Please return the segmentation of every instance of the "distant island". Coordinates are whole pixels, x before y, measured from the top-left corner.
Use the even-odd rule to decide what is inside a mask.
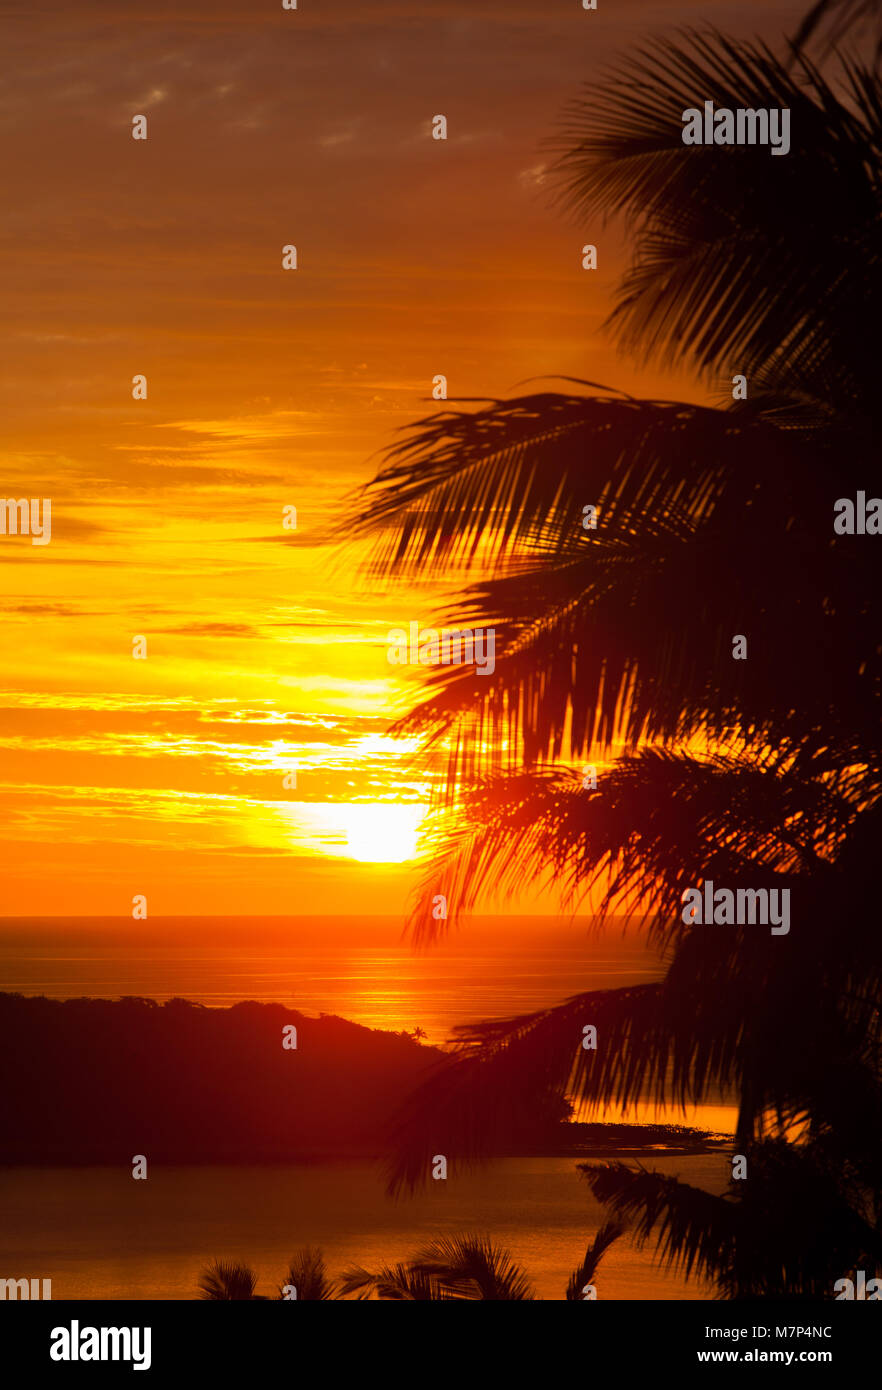
[[[146,998],[57,1000],[0,992],[0,1103],[7,1123],[0,1129],[0,1164],[129,1164],[137,1153],[164,1163],[321,1162],[385,1157],[396,1115],[412,1090],[448,1060],[446,1052],[419,1042],[419,1035],[370,1029],[329,1014],[314,1019],[280,1004],[245,1002],[226,1008],[210,1008],[178,998],[161,1004]],[[564,1118],[558,1105],[541,1114],[532,1106],[500,1139],[499,1154],[623,1155],[661,1146],[675,1152],[700,1152],[717,1146],[714,1136],[676,1125],[575,1124]]]

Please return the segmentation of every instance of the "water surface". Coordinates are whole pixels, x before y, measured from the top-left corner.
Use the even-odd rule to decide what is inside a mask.
[[[488,1233],[525,1265],[541,1298],[558,1300],[604,1214],[570,1158],[505,1159],[464,1176],[433,1183],[427,1192],[397,1202],[386,1197],[376,1171],[364,1164],[313,1167],[151,1167],[147,1181],[134,1181],[125,1168],[7,1169],[0,1178],[0,1261],[3,1277],[51,1277],[53,1299],[188,1299],[193,1297],[200,1266],[215,1256],[246,1260],[260,1273],[258,1292],[273,1295],[294,1249],[307,1243],[323,1247],[332,1273],[356,1263],[369,1268],[404,1258],[433,1235],[471,1231]],[[711,1292],[655,1269],[651,1256],[622,1239],[605,1256],[597,1282],[598,1297],[614,1299],[708,1298]],[[730,1164],[724,1154],[649,1160],[654,1167],[712,1191],[723,1191]]]

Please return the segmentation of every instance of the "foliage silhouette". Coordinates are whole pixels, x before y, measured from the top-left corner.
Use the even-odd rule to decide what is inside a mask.
[[[314,1301],[355,1296],[360,1302],[373,1297],[386,1301],[460,1301],[465,1300],[532,1301],[536,1298],[526,1274],[507,1251],[483,1236],[469,1234],[437,1237],[406,1262],[382,1266],[372,1273],[356,1265],[344,1272],[339,1281],[328,1279],[322,1251],[306,1248],[296,1253],[277,1295],[283,1300],[285,1285],[294,1285],[297,1301]],[[254,1293],[258,1278],[250,1266],[216,1260],[199,1274],[200,1298],[216,1301],[262,1298]],[[588,1249],[585,1259],[569,1280],[566,1297],[569,1301],[582,1297],[584,1284],[594,1281],[601,1258],[626,1228],[623,1222],[616,1220],[605,1223]]]
[[[410,926],[426,942],[489,893],[514,894],[528,877],[554,887],[570,908],[594,892],[601,918],[615,910],[644,915],[668,968],[661,984],[587,994],[533,1015],[458,1030],[460,1054],[418,1090],[401,1120],[392,1189],[425,1181],[430,1121],[462,1164],[480,1158],[515,1095],[570,1095],[588,1105],[697,1104],[724,1089],[738,1098],[737,1149],[752,1154],[760,1175],[725,1200],[691,1193],[661,1176],[616,1168],[592,1179],[598,1194],[662,1234],[663,1250],[734,1298],[764,1289],[816,1296],[856,1250],[874,1260],[882,1195],[880,1150],[882,949],[873,918],[881,785],[882,609],[872,540],[833,534],[833,501],[875,484],[882,405],[874,344],[882,314],[882,91],[876,67],[851,53],[830,77],[802,47],[834,5],[809,15],[797,48],[781,54],[715,33],[687,33],[629,56],[567,109],[552,174],[570,213],[624,217],[635,251],[606,329],[624,351],[689,367],[707,384],[748,376],[748,399],[715,407],[634,398],[593,383],[445,411],[416,423],[362,492],[355,532],[377,536],[372,572],[391,579],[439,578],[467,585],[440,622],[496,628],[496,673],[440,667],[398,732],[422,735],[429,767],[446,754],[447,775],[427,837],[426,871]],[[798,137],[785,160],[761,148],[682,147],[680,113],[710,91],[719,107],[788,107]],[[790,891],[793,931],[775,939],[765,927],[693,927],[680,919],[681,891],[707,881]],[[805,1221],[812,1217],[787,1195],[789,1182],[831,1216],[825,1252],[799,1244],[780,1266],[762,1250],[762,1222],[784,1202]],[[584,789],[574,763],[603,759],[596,790]],[[595,1022],[604,1044],[594,1053],[580,1049],[582,1023]],[[732,661],[733,634],[749,633],[748,661]],[[439,925],[430,910],[436,893],[447,896],[449,918]],[[581,524],[586,503],[598,507],[596,530]],[[872,7],[839,3],[843,20]]]

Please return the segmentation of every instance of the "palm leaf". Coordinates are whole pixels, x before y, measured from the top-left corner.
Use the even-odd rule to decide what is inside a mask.
[[[823,55],[828,56],[836,46],[847,40],[861,37],[864,31],[877,34],[875,52],[877,62],[882,52],[882,3],[878,0],[817,0],[802,21],[792,42],[796,49],[803,48],[813,41],[821,41]]]
[[[882,1251],[880,1236],[855,1206],[852,1194],[842,1188],[838,1173],[812,1145],[799,1146],[777,1139],[746,1147],[747,1179],[731,1183],[728,1194],[719,1198],[671,1177],[619,1163],[581,1166],[595,1196],[619,1215],[634,1220],[634,1237],[639,1247],[654,1237],[656,1254],[663,1266],[677,1270],[686,1280],[694,1276],[714,1279],[721,1296],[735,1298],[831,1297],[834,1280],[861,1258],[875,1266]]]
[[[393,1266],[383,1265],[373,1273],[355,1265],[344,1272],[340,1280],[341,1293],[346,1296],[354,1294],[362,1301],[374,1295],[377,1299],[387,1301],[438,1301],[448,1297],[441,1288],[438,1280],[413,1269],[409,1264],[399,1263]]]
[[[615,1219],[608,1219],[601,1226],[587,1249],[585,1257],[580,1266],[573,1272],[567,1285],[566,1296],[567,1301],[583,1301],[585,1286],[594,1283],[602,1257],[614,1242],[619,1239],[626,1229],[625,1223]]]
[[[626,215],[636,240],[635,257],[608,325],[624,348],[644,359],[687,360],[706,374],[757,373],[774,367],[778,380],[817,397],[833,388],[839,407],[861,409],[860,394],[868,385],[868,363],[858,344],[871,339],[879,308],[879,182],[874,155],[880,144],[878,110],[858,69],[849,69],[849,88],[842,98],[802,54],[794,67],[762,46],[691,31],[674,40],[662,40],[628,58],[568,108],[556,146],[561,153],[553,172],[561,185],[561,200],[582,218],[617,212]],[[681,115],[712,93],[717,107],[789,109],[793,142],[789,155],[777,158],[761,147],[683,147]]]
[[[248,1265],[240,1262],[217,1260],[202,1270],[198,1279],[199,1297],[204,1300],[215,1301],[244,1301],[253,1300],[258,1276]]]
[[[798,777],[791,762],[758,753],[698,757],[682,752],[645,748],[603,768],[596,790],[583,789],[580,774],[549,766],[485,779],[465,791],[455,812],[442,805],[429,821],[421,886],[409,924],[418,941],[429,939],[453,920],[439,924],[431,914],[435,895],[443,892],[453,913],[471,912],[490,891],[502,902],[521,891],[525,875],[558,890],[563,908],[575,908],[593,891],[600,917],[639,905],[640,913],[654,917],[652,929],[662,945],[678,932],[683,891],[708,877],[724,883],[750,875],[775,879],[810,872],[822,875],[882,793],[878,779],[857,776],[855,767],[832,770],[823,762],[824,779]]]
[[[335,1282],[328,1277],[322,1250],[306,1247],[297,1252],[290,1262],[287,1273],[279,1289],[279,1297],[284,1298],[284,1286],[294,1286],[298,1301],[307,1301],[328,1300],[334,1298]]]
[[[444,892],[455,911],[471,908],[489,883],[513,894],[541,869],[573,898],[606,878],[600,913],[624,907],[656,912],[648,926],[649,936],[670,954],[662,984],[583,994],[550,1010],[458,1030],[462,1052],[425,1081],[402,1117],[389,1178],[393,1189],[422,1183],[439,1125],[457,1164],[471,1164],[494,1150],[513,1123],[516,1105],[570,1095],[586,1105],[630,1107],[650,1099],[660,1106],[687,1107],[723,1090],[740,1098],[739,1140],[750,1141],[765,1115],[776,1115],[780,1127],[816,1113],[817,1095],[846,1067],[863,1066],[882,1039],[877,1001],[882,988],[882,941],[863,905],[873,891],[871,843],[879,832],[880,808],[864,806],[851,769],[840,769],[839,777],[808,784],[770,758],[752,763],[719,756],[705,760],[648,750],[605,771],[602,791],[586,793],[574,776],[553,772],[499,779],[466,798],[463,827],[427,870],[420,930],[437,926],[427,909],[433,893]],[[791,894],[792,934],[781,940],[760,926],[694,927],[681,919],[681,893],[708,878],[720,885],[786,887]],[[582,1049],[582,1028],[594,1023],[603,1042],[595,1053]],[[829,931],[838,916],[851,923],[845,935]]]
[[[585,503],[599,504],[605,535],[625,536],[670,525],[694,526],[721,504],[721,484],[741,490],[742,507],[757,483],[776,489],[770,466],[786,464],[791,476],[805,473],[805,463],[779,434],[754,421],[741,421],[714,409],[675,402],[641,401],[619,396],[544,392],[508,400],[496,400],[476,411],[447,410],[414,423],[405,439],[390,447],[376,476],[357,493],[358,510],[342,524],[345,533],[394,533],[377,554],[374,567],[384,574],[411,575],[448,571],[456,564],[517,559],[526,543],[548,556],[578,557],[597,539],[582,528]],[[741,481],[748,459],[749,481]]]
[[[489,1238],[475,1235],[440,1236],[416,1254],[409,1264],[414,1271],[438,1282],[449,1298],[520,1301],[530,1301],[535,1297],[527,1275],[514,1261],[508,1251],[496,1247]]]
[[[649,1171],[639,1165],[634,1169],[621,1161],[603,1165],[585,1164],[580,1166],[595,1196],[617,1215],[634,1223],[633,1236],[639,1248],[656,1234],[656,1251],[663,1265],[675,1269],[687,1280],[693,1275],[712,1277],[733,1264],[737,1213],[731,1202],[684,1183],[675,1178]]]
[[[396,575],[474,556],[483,527],[496,525],[493,562],[509,571],[470,590],[444,625],[493,627],[496,634],[496,671],[489,677],[462,667],[440,667],[428,686],[434,692],[397,726],[398,732],[449,741],[455,751],[449,779],[469,778],[507,743],[511,758],[559,756],[566,740],[572,756],[602,755],[617,742],[677,738],[704,726],[712,733],[736,726],[757,738],[831,746],[878,717],[882,645],[867,651],[866,632],[882,625],[868,550],[860,537],[831,537],[832,499],[861,483],[862,456],[856,455],[851,479],[839,460],[792,444],[781,432],[754,422],[739,424],[726,412],[648,402],[546,396],[426,421],[367,489],[356,527],[394,531],[378,563]],[[748,613],[751,660],[732,661],[732,634],[744,631]],[[580,523],[586,497],[600,505],[601,526],[587,534]],[[515,518],[500,528],[499,513]],[[689,622],[671,620],[689,611]]]

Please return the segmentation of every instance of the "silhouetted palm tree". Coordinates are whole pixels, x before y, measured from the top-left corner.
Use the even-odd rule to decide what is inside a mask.
[[[257,1274],[249,1265],[239,1262],[215,1260],[201,1271],[198,1280],[201,1299],[213,1301],[268,1301],[265,1296],[256,1294]],[[290,1262],[286,1276],[278,1288],[278,1299],[288,1300],[287,1288],[295,1288],[297,1301],[329,1300],[336,1297],[334,1281],[328,1278],[322,1251],[306,1247],[296,1253]]]
[[[285,1298],[286,1284],[297,1289],[297,1301],[330,1300],[340,1296],[356,1295],[360,1301],[373,1297],[388,1301],[444,1301],[457,1300],[532,1301],[535,1297],[527,1275],[507,1252],[482,1235],[441,1236],[428,1244],[407,1262],[382,1266],[372,1273],[358,1266],[350,1267],[337,1282],[328,1278],[322,1252],[308,1247],[298,1252],[290,1263],[287,1276],[279,1288],[279,1298]],[[214,1301],[231,1300],[267,1301],[254,1293],[258,1277],[248,1265],[217,1260],[201,1272],[198,1281],[200,1298]],[[598,1231],[581,1266],[571,1276],[566,1299],[583,1298],[585,1284],[592,1282],[603,1254],[625,1229],[623,1221],[610,1220]]]
[[[405,1263],[384,1266],[372,1273],[358,1266],[346,1271],[340,1280],[343,1294],[355,1294],[362,1300],[374,1295],[379,1299],[401,1301],[456,1301],[460,1300],[533,1301],[537,1298],[527,1275],[506,1250],[496,1246],[486,1237],[474,1235],[437,1237]],[[625,1229],[623,1221],[611,1220],[602,1227],[589,1247],[584,1262],[571,1276],[566,1293],[567,1300],[583,1299],[586,1285],[592,1282],[603,1254]]]
[[[566,1301],[584,1301],[586,1297],[586,1286],[593,1286],[601,1259],[608,1249],[625,1232],[625,1223],[616,1219],[609,1219],[602,1225],[589,1245],[583,1262],[572,1274],[568,1283],[566,1293]]]
[[[444,1296],[450,1299],[481,1299],[495,1301],[532,1301],[535,1296],[526,1274],[512,1259],[508,1252],[497,1247],[486,1237],[467,1235],[451,1237],[438,1237],[416,1254],[410,1263],[415,1272],[438,1282]]]
[[[199,1274],[198,1284],[201,1299],[212,1301],[248,1301],[254,1299],[258,1275],[244,1263],[216,1260]]]
[[[882,1240],[877,1213],[866,1205],[864,1188],[813,1144],[796,1145],[777,1139],[746,1147],[747,1178],[731,1182],[728,1193],[718,1197],[672,1177],[623,1164],[581,1165],[595,1194],[617,1212],[636,1219],[635,1236],[639,1247],[653,1237],[661,1263],[689,1278],[693,1273],[713,1279],[721,1296],[731,1298],[833,1297],[835,1281],[852,1268],[882,1269]]]
[[[350,1267],[341,1277],[340,1285],[343,1296],[355,1294],[361,1302],[373,1296],[383,1301],[439,1301],[448,1297],[441,1289],[438,1281],[414,1270],[409,1263],[399,1263],[392,1265],[382,1265],[376,1271],[370,1272],[359,1266]]]
[[[882,0],[817,0],[801,23],[794,39],[794,44],[800,49],[816,39],[822,43],[822,52],[827,56],[838,46],[868,36],[875,37],[875,54],[877,62],[882,54]]]
[[[321,1250],[306,1247],[297,1252],[290,1262],[287,1273],[279,1289],[279,1298],[287,1299],[286,1288],[295,1290],[297,1301],[309,1301],[330,1300],[336,1297],[336,1283],[328,1277],[324,1257]]]
[[[810,69],[793,74],[767,53],[722,39],[696,38],[683,47],[659,44],[606,87],[572,106],[567,125],[569,148],[557,163],[570,204],[578,213],[621,213],[638,223],[635,261],[609,325],[626,347],[692,364],[714,380],[737,371],[750,379],[750,398],[731,410],[640,400],[613,393],[537,394],[468,411],[449,410],[420,423],[366,489],[360,526],[384,533],[375,563],[388,576],[456,575],[479,560],[493,575],[470,588],[452,617],[495,625],[498,656],[494,676],[441,667],[430,682],[435,691],[400,727],[454,742],[454,774],[489,768],[507,739],[509,765],[554,755],[599,756],[640,741],[730,737],[733,731],[808,754],[850,738],[878,712],[879,654],[866,635],[880,615],[869,545],[832,534],[832,501],[871,478],[882,411],[871,344],[882,312],[879,151],[882,133],[877,87],[866,74],[854,73],[847,100]],[[789,108],[801,141],[784,160],[755,148],[683,148],[679,115],[698,90],[733,106],[775,99]],[[752,623],[750,660],[733,663],[730,644],[748,617]],[[600,507],[596,531],[582,529],[584,505]]]
[[[871,914],[882,789],[880,597],[872,541],[833,534],[833,502],[875,482],[882,408],[872,344],[882,320],[882,98],[875,72],[852,61],[836,88],[803,56],[780,59],[765,48],[708,34],[645,49],[569,108],[556,174],[572,211],[624,215],[636,250],[608,328],[629,351],[690,365],[706,380],[747,376],[748,398],[724,409],[635,399],[581,381],[579,393],[543,393],[435,415],[419,423],[366,488],[358,526],[381,534],[374,567],[389,577],[481,575],[444,622],[496,628],[496,673],[439,667],[429,695],[397,728],[449,750],[448,778],[413,930],[427,938],[440,929],[431,908],[438,892],[461,911],[494,884],[515,892],[528,873],[546,875],[569,903],[600,890],[602,909],[646,909],[670,965],[662,984],[590,994],[524,1018],[459,1030],[462,1054],[422,1088],[405,1123],[393,1183],[425,1178],[429,1116],[462,1162],[484,1153],[512,1094],[556,1088],[589,1103],[697,1103],[723,1086],[739,1097],[738,1147],[797,1123],[829,1139],[830,1096],[860,1090],[877,1127],[882,949]],[[680,920],[681,891],[705,880],[792,890],[793,931],[780,939],[757,927],[698,929]],[[710,92],[719,107],[788,107],[795,143],[784,160],[757,148],[683,148],[680,114]],[[857,1206],[880,1211],[882,1176],[859,1124],[847,1124],[849,1171],[859,1172]],[[586,759],[616,759],[588,791],[571,765]],[[616,1192],[647,1210],[648,1184],[618,1172]],[[604,1047],[580,1050],[582,1023],[597,1023]],[[733,635],[748,635],[749,660],[732,661]],[[582,527],[588,503],[599,508],[596,530]],[[726,1289],[729,1265],[706,1260]]]

